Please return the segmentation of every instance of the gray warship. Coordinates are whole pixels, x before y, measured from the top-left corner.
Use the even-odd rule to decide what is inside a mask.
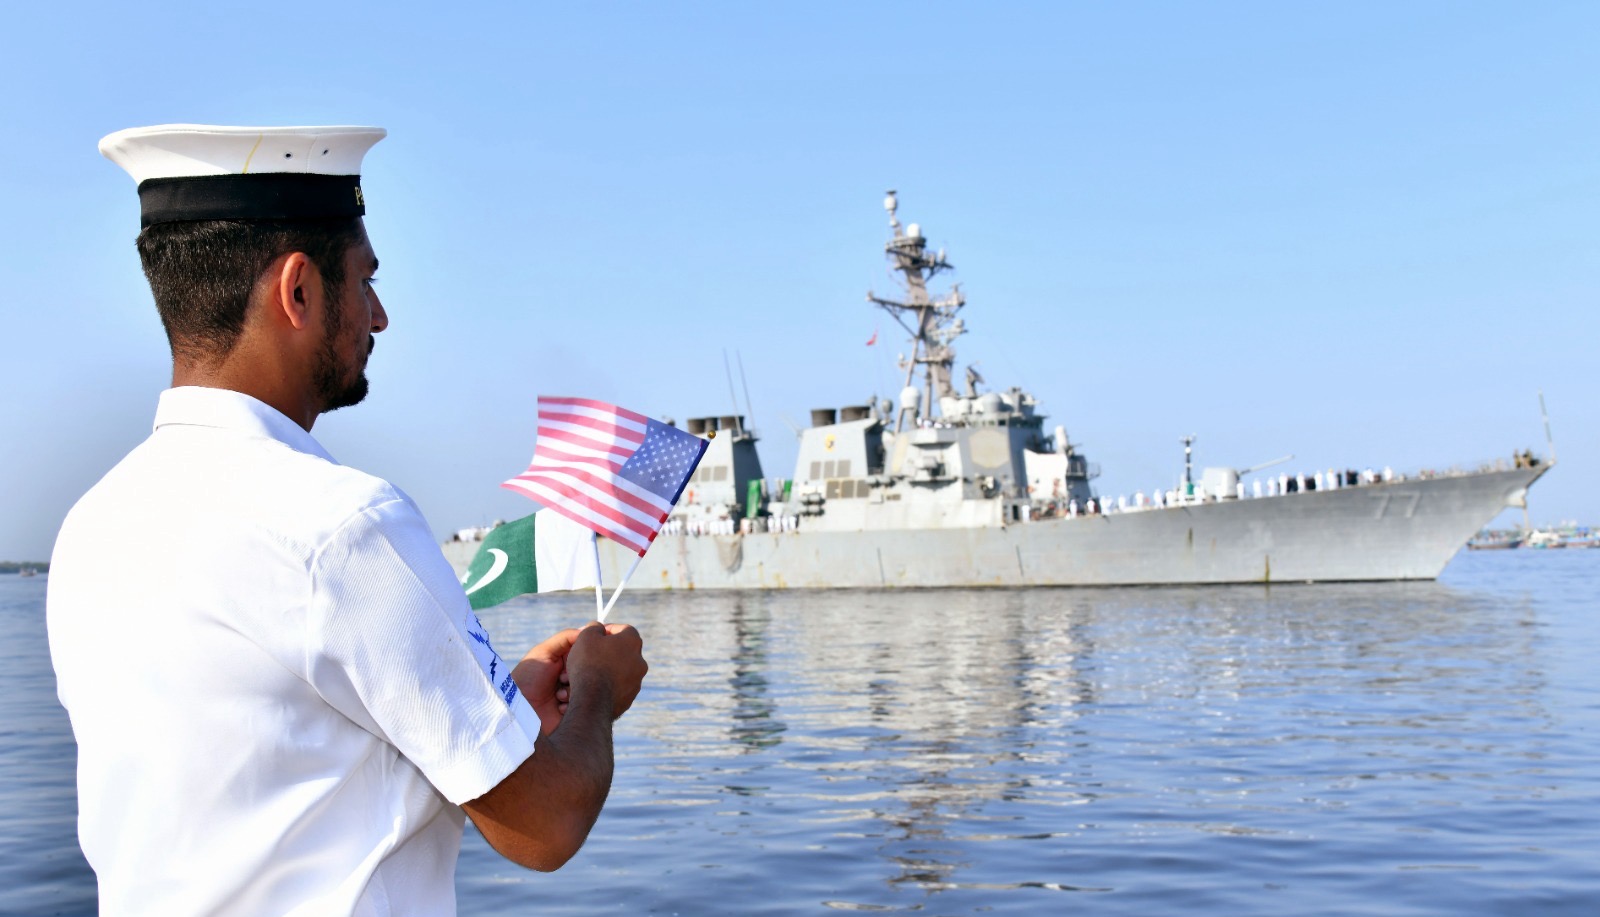
[[[903,281],[903,298],[866,297],[907,331],[912,353],[900,360],[906,379],[898,400],[816,409],[800,438],[793,478],[768,480],[758,456],[756,435],[739,415],[691,418],[686,429],[697,435],[715,434],[683,497],[628,584],[630,589],[735,589],[1074,586],[1434,580],[1466,542],[1505,507],[1526,506],[1527,489],[1553,464],[1528,452],[1470,470],[1420,474],[1329,469],[1308,475],[1261,474],[1286,458],[1252,468],[1204,467],[1197,478],[1189,460],[1193,437],[1185,437],[1185,474],[1170,490],[1111,497],[1096,492],[1098,469],[1070,442],[1062,425],[1048,430],[1037,399],[1020,388],[980,392],[981,377],[970,365],[958,390],[954,341],[967,331],[959,314],[967,303],[958,284],[936,296],[929,282],[952,267],[943,250],[931,251],[917,224],[901,225],[895,191],[884,200],[892,235],[884,251]],[[635,560],[633,552],[601,539],[603,580],[614,586]],[[444,545],[457,571],[465,571],[477,546],[469,532]]]

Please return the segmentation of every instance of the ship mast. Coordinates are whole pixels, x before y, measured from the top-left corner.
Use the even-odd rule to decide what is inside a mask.
[[[951,381],[955,355],[951,342],[965,331],[963,323],[954,317],[965,303],[958,283],[945,295],[936,299],[929,295],[927,284],[940,271],[953,269],[942,250],[929,254],[919,227],[914,223],[904,227],[898,220],[896,191],[889,190],[883,204],[889,214],[892,238],[884,247],[894,269],[903,275],[906,291],[904,302],[882,298],[869,291],[866,299],[885,310],[912,337],[913,349],[911,357],[902,361],[901,367],[906,370],[906,388],[913,387],[917,367],[922,366],[926,416],[931,416],[935,398],[953,397],[956,393]],[[905,421],[902,413],[897,429]]]

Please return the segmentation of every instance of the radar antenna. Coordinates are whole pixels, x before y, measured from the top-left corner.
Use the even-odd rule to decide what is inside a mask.
[[[913,344],[912,356],[901,361],[901,367],[906,370],[905,387],[913,387],[918,366],[923,367],[924,410],[931,412],[936,398],[954,397],[956,392],[952,382],[952,371],[955,361],[954,339],[965,332],[964,324],[955,316],[966,302],[958,284],[953,284],[948,294],[935,298],[929,294],[927,282],[942,271],[954,269],[942,249],[928,253],[926,240],[917,224],[902,225],[897,216],[898,203],[896,191],[889,190],[883,204],[889,215],[892,238],[884,247],[893,268],[903,275],[906,293],[902,300],[882,298],[869,290],[867,299],[887,312],[911,337]],[[896,430],[905,424],[903,412]]]

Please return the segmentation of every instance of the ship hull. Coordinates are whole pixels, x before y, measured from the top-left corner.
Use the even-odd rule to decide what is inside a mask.
[[[1077,586],[1317,582],[1434,579],[1475,533],[1508,505],[1520,505],[1528,487],[1546,469],[1542,467],[1414,479],[1357,487],[1103,515],[1044,519],[1005,526],[911,530],[799,531],[724,535],[665,535],[658,538],[629,582],[629,589],[745,589]],[[618,583],[636,555],[602,540],[604,582]],[[452,563],[464,571],[473,546],[456,544]]]

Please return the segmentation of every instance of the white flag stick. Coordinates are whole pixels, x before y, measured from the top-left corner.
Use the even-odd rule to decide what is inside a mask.
[[[642,553],[635,560],[629,568],[611,597],[599,614],[598,621],[604,623],[608,614],[643,559]]]
[[[598,545],[598,535],[591,529],[590,537],[593,552],[595,583],[594,588],[598,620],[603,622],[607,606],[604,605],[604,601],[602,585],[601,564]]]

